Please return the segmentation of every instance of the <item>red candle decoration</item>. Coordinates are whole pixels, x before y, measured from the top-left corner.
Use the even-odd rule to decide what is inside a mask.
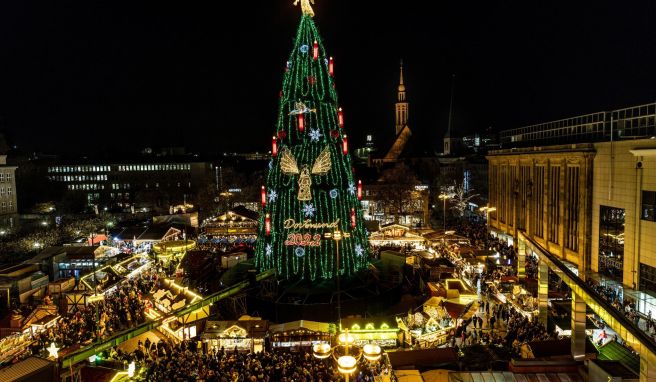
[[[348,146],[347,135],[343,135],[343,153],[345,156],[348,152]]]
[[[356,218],[355,209],[353,208],[351,208],[351,224],[352,228],[355,228],[356,226]]]
[[[278,148],[277,143],[277,139],[274,135],[272,138],[272,156],[275,157],[277,156]]]
[[[328,67],[329,74],[332,78],[334,75],[334,66],[333,57],[329,57],[329,60]]]
[[[298,114],[298,128],[301,133],[305,132],[304,131],[304,114],[300,113],[302,114]]]
[[[338,119],[339,127],[342,128],[344,127],[344,121],[342,108],[340,107],[338,110]]]
[[[313,57],[314,61],[318,61],[319,49],[318,43],[315,39],[313,47]]]
[[[266,189],[264,185],[262,185],[261,188],[261,202],[263,208],[266,204]]]
[[[271,232],[271,225],[270,216],[268,212],[265,217],[265,227],[266,235],[269,236]]]
[[[362,200],[362,184],[361,180],[358,180],[357,192],[357,196],[358,200]]]

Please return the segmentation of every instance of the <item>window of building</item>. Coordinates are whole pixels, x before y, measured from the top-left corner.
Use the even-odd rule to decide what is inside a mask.
[[[7,195],[10,196],[12,195],[12,188],[13,187],[9,186],[7,188]]]
[[[1,172],[0,173],[0,182],[4,182],[5,176],[5,174]]]
[[[10,201],[8,203],[8,208],[11,210],[13,210],[13,203],[14,202]]]
[[[548,240],[558,245],[559,241],[560,206],[560,166],[553,166],[550,168],[549,187],[549,204],[548,208],[549,210],[548,217],[549,221]]]
[[[656,291],[656,268],[640,263],[640,274],[639,278],[640,282],[640,290],[643,291],[653,292]]]
[[[641,220],[656,221],[656,191],[642,191],[642,199]]]
[[[579,167],[575,166],[571,166],[566,168],[566,193],[565,197],[566,202],[565,215],[565,246],[574,251],[578,251],[578,234],[579,200]]]
[[[5,195],[5,189],[4,187],[0,187],[0,197],[4,197]]]
[[[602,205],[600,208],[599,233],[599,272],[618,280],[622,280],[623,274],[624,236],[625,210],[620,208],[611,207]]]

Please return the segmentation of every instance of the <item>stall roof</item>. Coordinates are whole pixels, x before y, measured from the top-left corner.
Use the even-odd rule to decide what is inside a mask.
[[[358,325],[361,330],[365,330],[366,326],[369,324],[373,324],[374,330],[383,329],[398,329],[395,318],[393,317],[369,317],[365,318],[359,317],[352,317],[348,318],[342,318],[342,327],[352,329],[354,325]]]
[[[45,359],[37,357],[30,357],[22,361],[7,367],[0,369],[0,380],[4,382],[29,380],[30,377],[34,378],[34,374],[46,368],[54,368],[54,363]]]
[[[424,382],[424,379],[422,377],[421,373],[417,370],[395,370],[394,373],[398,382]]]
[[[208,321],[205,328],[206,328],[205,333],[203,333],[202,338],[210,338],[214,335],[221,333],[233,326],[237,326],[247,331],[251,337],[261,338],[265,337],[269,327],[267,320],[255,319],[249,319],[245,320],[221,321]]]
[[[432,349],[424,349],[404,351],[387,352],[393,369],[412,368],[436,368],[440,365],[453,364],[457,364],[458,358],[454,349],[450,348],[436,348]]]
[[[299,320],[280,324],[272,325],[268,328],[271,333],[280,333],[282,332],[303,329],[309,330],[315,332],[321,332],[328,333],[330,328],[330,324],[328,323],[304,320]]]

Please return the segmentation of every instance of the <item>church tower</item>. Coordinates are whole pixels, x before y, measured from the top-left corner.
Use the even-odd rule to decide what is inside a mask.
[[[397,137],[399,134],[408,123],[408,103],[406,98],[406,94],[404,82],[403,71],[403,62],[401,59],[400,68],[400,82],[398,88],[398,92],[396,106],[395,108],[396,112],[396,119],[395,130]]]

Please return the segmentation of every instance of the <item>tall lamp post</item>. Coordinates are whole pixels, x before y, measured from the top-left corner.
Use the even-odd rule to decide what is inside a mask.
[[[331,356],[336,361],[338,372],[344,375],[346,382],[348,382],[350,375],[356,371],[357,367],[357,362],[363,357],[370,362],[376,362],[381,358],[382,350],[379,345],[370,343],[365,345],[361,348],[355,344],[355,338],[349,334],[348,329],[338,336],[338,341],[336,346],[332,347],[328,344],[317,344],[313,346],[313,354],[316,359],[325,359]]]
[[[449,195],[445,193],[441,193],[438,197],[443,201],[443,222],[444,227],[443,228],[446,233],[446,201],[451,198],[450,197]]]
[[[486,207],[481,207],[479,210],[485,214],[486,224],[487,229],[489,232],[489,213],[496,211],[496,208],[494,207],[484,206]]]
[[[342,238],[346,238],[350,237],[350,233],[337,230],[336,231],[324,233],[324,238],[331,239],[335,241],[336,251],[336,272],[337,294],[337,306],[338,320],[339,330],[341,330],[341,300],[340,273],[340,263],[339,246],[339,242]]]

